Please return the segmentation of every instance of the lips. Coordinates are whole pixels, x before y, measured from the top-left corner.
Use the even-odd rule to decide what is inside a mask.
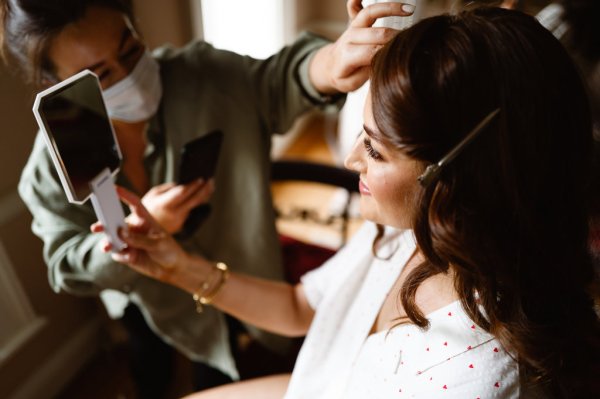
[[[362,195],[371,195],[369,188],[364,184],[362,180],[359,180],[359,190]]]

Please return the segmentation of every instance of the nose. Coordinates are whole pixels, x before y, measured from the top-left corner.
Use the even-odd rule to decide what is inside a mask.
[[[351,151],[347,156],[344,161],[344,165],[346,168],[360,173],[362,170],[364,165],[363,160],[360,143],[361,143],[360,139],[362,135],[359,135],[356,140]]]

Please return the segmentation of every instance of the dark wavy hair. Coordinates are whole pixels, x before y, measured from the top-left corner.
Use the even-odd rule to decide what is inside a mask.
[[[600,325],[593,308],[591,288],[595,278],[587,247],[588,225],[587,202],[592,142],[590,112],[582,82],[571,60],[559,42],[532,17],[519,12],[493,8],[479,8],[453,16],[445,15],[427,19],[400,33],[377,54],[372,65],[371,87],[373,116],[381,136],[375,138],[398,148],[426,164],[436,163],[491,111],[499,107],[501,111],[494,121],[443,170],[438,181],[422,189],[415,205],[416,213],[413,226],[418,245],[426,260],[410,273],[401,290],[400,299],[410,321],[426,329],[428,321],[415,303],[415,293],[420,284],[429,277],[452,270],[455,275],[454,287],[467,314],[481,327],[495,336],[514,355],[530,380],[540,383],[557,397],[579,397],[584,393],[599,395]]]
[[[68,25],[77,21],[82,18],[89,7],[94,6],[104,7],[121,12],[134,22],[132,0],[0,0],[0,48],[5,59],[9,53],[19,63],[26,76],[27,80],[39,86],[43,85],[44,81],[56,82],[54,67],[48,58],[48,48],[54,37]]]

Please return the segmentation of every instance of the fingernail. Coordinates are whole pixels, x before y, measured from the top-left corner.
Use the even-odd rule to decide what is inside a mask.
[[[130,259],[130,254],[126,252],[122,252],[116,253],[112,252],[114,253],[111,253],[112,258],[116,261],[122,263],[128,262]]]
[[[156,240],[164,238],[166,236],[164,232],[162,231],[151,231],[148,233],[148,237],[152,239],[156,239]]]
[[[415,9],[415,6],[410,4],[403,4],[401,8],[403,12],[408,13],[413,13]]]

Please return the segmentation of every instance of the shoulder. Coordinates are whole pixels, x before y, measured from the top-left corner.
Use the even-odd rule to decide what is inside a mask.
[[[264,60],[213,47],[210,43],[200,40],[193,41],[184,46],[179,48],[169,45],[163,46],[158,48],[153,51],[153,55],[160,61],[161,67],[170,69],[175,68],[186,68],[221,71],[224,70],[234,70],[242,68],[244,70],[250,65],[260,65],[287,53],[299,54],[303,57],[307,53],[323,46],[329,42],[326,39],[307,32],[302,32],[294,42],[277,52],[271,57]]]
[[[248,71],[246,57],[232,52],[214,48],[211,44],[203,41],[194,41],[181,48],[166,46],[154,50],[153,54],[160,64],[160,71],[163,84],[163,93],[165,98],[173,97],[178,99],[185,98],[195,99],[200,95],[210,93],[226,93],[230,94],[239,92],[248,85],[247,78]]]
[[[230,51],[215,48],[210,44],[201,40],[193,41],[182,47],[178,48],[168,45],[157,48],[153,52],[153,56],[159,61],[162,69],[175,70],[177,71],[182,69],[203,70],[219,69],[223,67],[231,68],[234,65],[242,63],[247,57],[241,55]]]

